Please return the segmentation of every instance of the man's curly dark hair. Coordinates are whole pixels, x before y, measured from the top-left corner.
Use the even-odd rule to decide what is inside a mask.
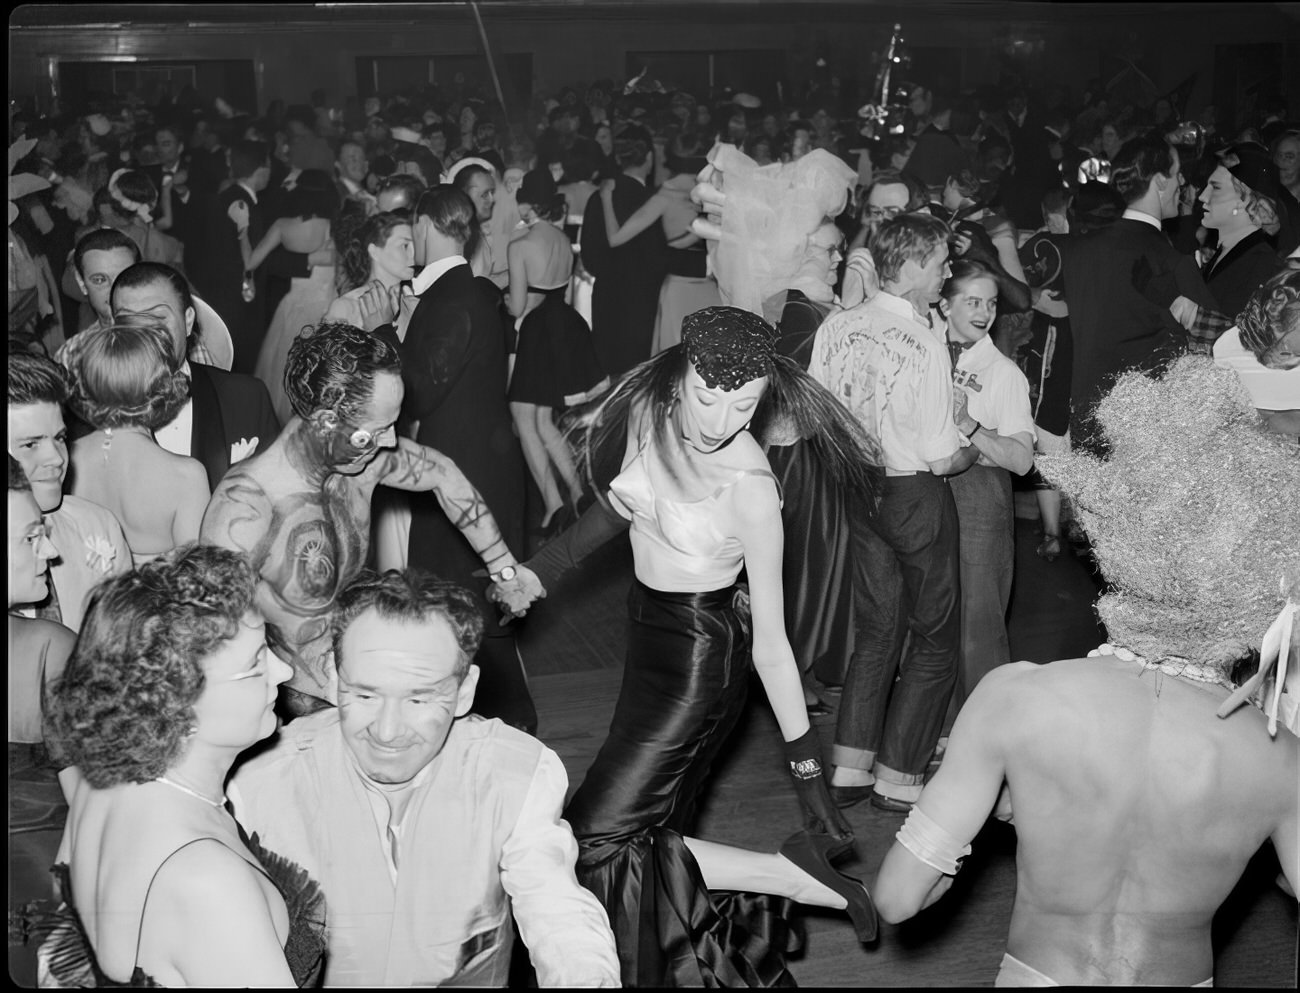
[[[373,608],[387,621],[414,623],[423,622],[434,616],[441,616],[450,625],[460,650],[454,675],[463,679],[480,644],[484,627],[482,613],[476,598],[463,587],[419,570],[389,570],[383,573],[365,570],[339,594],[332,620],[332,646],[336,665],[343,665],[341,645],[344,633],[358,616]]]
[[[253,608],[258,575],[241,553],[211,546],[187,545],[96,586],[71,658],[54,689],[48,715],[48,737],[61,762],[77,766],[93,788],[150,781],[162,775],[179,758],[196,721],[193,708],[205,686],[203,660],[238,633],[243,616]]]
[[[294,413],[305,419],[316,411],[331,410],[344,424],[355,425],[373,396],[373,381],[376,374],[383,372],[401,373],[400,358],[395,348],[383,338],[349,324],[323,322],[314,328],[305,328],[291,344],[284,375],[284,387]]]

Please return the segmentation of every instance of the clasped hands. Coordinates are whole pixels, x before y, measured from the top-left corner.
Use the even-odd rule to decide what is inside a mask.
[[[954,384],[952,400],[953,404],[953,419],[958,430],[964,435],[969,435],[978,425],[978,421],[969,415],[968,408],[968,392],[962,387]]]
[[[530,606],[536,601],[546,596],[546,592],[538,576],[524,564],[520,563],[515,565],[516,575],[508,581],[501,580],[491,583],[486,592],[486,597],[489,602],[496,604],[501,608],[503,624],[526,614]]]
[[[393,322],[400,311],[402,290],[400,282],[386,289],[379,280],[372,280],[361,294],[358,303],[362,316],[363,330],[373,331],[379,327]]]

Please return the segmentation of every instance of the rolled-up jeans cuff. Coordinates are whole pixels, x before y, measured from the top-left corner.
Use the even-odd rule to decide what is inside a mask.
[[[832,744],[830,760],[833,765],[868,772],[872,770],[875,760],[876,752],[836,744]]]
[[[924,774],[913,775],[899,772],[876,762],[875,770],[876,778],[875,790],[883,796],[914,803],[920,798],[924,782]]]

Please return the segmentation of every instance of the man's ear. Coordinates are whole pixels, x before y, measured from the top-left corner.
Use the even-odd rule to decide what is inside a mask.
[[[454,716],[458,718],[463,716],[469,712],[473,704],[478,680],[480,675],[480,668],[475,664],[471,664],[459,687],[456,708]]]
[[[334,411],[329,409],[322,409],[312,412],[308,419],[312,427],[320,434],[326,434],[338,427],[338,420]]]

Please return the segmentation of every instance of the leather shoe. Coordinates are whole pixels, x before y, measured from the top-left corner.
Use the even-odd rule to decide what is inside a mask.
[[[832,785],[828,787],[831,798],[838,808],[843,809],[853,806],[872,796],[874,792],[874,786],[869,784],[864,786],[838,786]]]
[[[846,911],[849,915],[859,941],[866,944],[877,937],[878,923],[877,914],[866,886],[861,881],[838,872],[831,866],[827,851],[837,843],[831,836],[800,831],[785,841],[779,854],[817,881],[844,898],[847,904]]]
[[[871,805],[882,810],[898,813],[910,813],[914,802],[888,797],[878,792],[872,791],[870,798]]]

